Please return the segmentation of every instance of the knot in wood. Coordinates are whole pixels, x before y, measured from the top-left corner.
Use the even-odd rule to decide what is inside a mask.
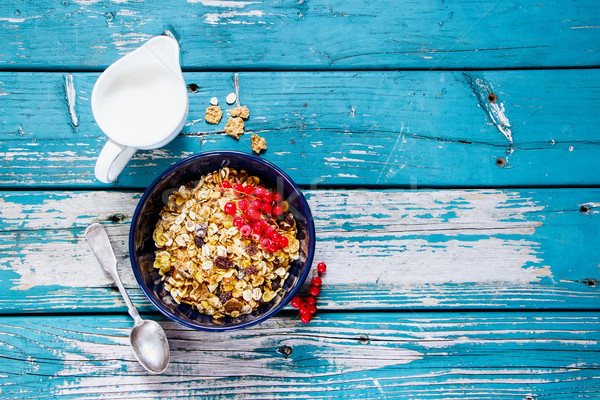
[[[107,218],[110,222],[115,223],[119,223],[125,221],[127,218],[127,216],[123,214],[115,214]]]
[[[283,355],[286,359],[290,356],[291,356],[293,351],[291,347],[287,345],[283,345],[285,346],[281,346],[277,351],[279,353]]]
[[[598,284],[598,280],[591,278],[587,278],[582,281],[582,282],[586,284],[587,286],[592,287],[596,287]]]

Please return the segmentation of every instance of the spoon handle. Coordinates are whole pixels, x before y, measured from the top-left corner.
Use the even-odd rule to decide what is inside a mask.
[[[93,252],[103,268],[111,275],[117,286],[127,305],[129,314],[132,316],[136,324],[142,321],[136,309],[130,299],[119,277],[117,269],[117,261],[107,234],[102,225],[95,223],[87,227],[85,234],[87,240]]]

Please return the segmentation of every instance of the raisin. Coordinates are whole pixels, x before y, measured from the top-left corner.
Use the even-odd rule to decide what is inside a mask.
[[[249,244],[246,248],[246,253],[250,256],[251,256],[255,255],[258,251],[257,247],[255,245],[251,244]]]
[[[231,291],[228,291],[220,293],[219,298],[220,302],[223,304],[225,304],[230,298],[231,300],[232,295]]]
[[[256,267],[252,266],[250,267],[245,268],[244,272],[248,275],[252,275],[257,273],[258,271],[258,269]]]
[[[288,213],[283,216],[283,218],[277,221],[277,224],[281,230],[288,230],[293,227],[293,222],[294,224],[293,217]]]
[[[201,223],[197,223],[195,227],[195,232],[194,230],[195,235],[201,237],[201,238],[205,238],[207,233],[207,225]]]
[[[233,262],[226,257],[217,257],[214,262],[214,263],[218,268],[225,269],[229,269],[233,267]]]
[[[234,298],[230,298],[224,305],[224,308],[226,312],[231,313],[234,311],[241,311],[242,307],[243,307],[243,303],[238,300]]]
[[[192,182],[189,182],[185,184],[185,188],[189,190],[193,189],[196,185],[194,181],[190,181]]]
[[[205,242],[202,237],[198,236],[195,236],[194,238],[194,242],[197,248],[200,249],[205,243]]]
[[[271,288],[272,290],[276,290],[281,287],[283,283],[283,279],[278,279],[280,280],[275,280],[271,282]]]

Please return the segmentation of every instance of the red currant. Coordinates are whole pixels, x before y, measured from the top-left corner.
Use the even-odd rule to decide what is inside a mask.
[[[319,277],[314,277],[313,279],[312,277],[311,284],[313,286],[320,287],[322,284],[322,279]]]
[[[309,290],[309,294],[312,296],[317,297],[319,295],[320,291],[320,289],[319,288],[315,286],[311,286]]]
[[[274,217],[276,217],[282,214],[283,212],[283,207],[279,205],[276,205],[272,207],[272,212],[271,212]]]
[[[232,188],[231,187],[231,185],[229,181],[223,181],[220,183],[220,187],[224,189]]]
[[[276,192],[274,192],[272,196],[272,200],[277,203],[281,202],[282,198],[282,195],[280,193]]]
[[[258,233],[262,233],[267,225],[266,226],[266,222],[262,220],[259,220],[253,224],[253,231]]]
[[[317,307],[314,305],[310,305],[309,310],[311,315],[312,314],[316,314],[317,311]]]
[[[263,203],[260,208],[262,212],[267,213],[265,214],[270,214],[272,210],[272,206],[271,205],[267,203]]]
[[[280,248],[285,248],[287,247],[289,243],[289,239],[285,236],[281,236],[277,238],[277,243]]]
[[[236,206],[235,203],[231,202],[229,202],[225,204],[224,209],[225,213],[231,215],[235,214],[236,210]]]
[[[253,209],[251,209],[246,211],[246,215],[250,221],[257,221],[261,219],[261,214],[260,212]]]
[[[267,191],[261,196],[263,201],[266,203],[271,203],[272,201],[272,193]]]
[[[233,218],[233,223],[235,227],[241,228],[244,224],[244,218],[238,215]]]
[[[326,270],[326,264],[323,262],[321,262],[317,264],[317,269],[319,273],[324,273]]]
[[[272,243],[268,250],[273,253],[277,252],[278,251],[278,247],[277,244],[273,243]]]
[[[264,187],[260,186],[258,186],[257,188],[256,186],[255,192],[254,192],[257,197],[261,197],[266,193],[266,189]]]
[[[295,308],[299,308],[300,306],[303,302],[300,296],[295,296],[291,301],[291,305]]]
[[[239,194],[243,193],[243,185],[242,185],[239,183],[235,183],[233,186],[233,190],[237,193],[235,194]]]
[[[244,224],[240,229],[240,233],[244,236],[250,236],[252,232],[252,227],[248,224]]]
[[[304,302],[299,306],[299,310],[301,314],[310,314],[310,306],[308,303]]]
[[[259,233],[252,233],[252,235],[251,236],[254,241],[259,242],[261,241],[262,237]]]
[[[270,238],[271,238],[275,230],[272,226],[268,225],[264,230],[264,235]]]
[[[249,202],[247,200],[243,199],[238,202],[239,209],[243,211],[247,210],[249,206]]]
[[[260,210],[261,208],[262,203],[258,200],[253,200],[250,204],[250,208],[256,210]]]
[[[254,191],[254,187],[250,185],[247,185],[243,186],[243,192],[247,195],[251,195]]]
[[[310,313],[308,314],[302,314],[300,320],[304,323],[309,323],[311,321],[312,317]]]
[[[273,240],[276,241],[279,234],[277,231],[273,230],[274,231],[270,231],[267,235]]]
[[[306,302],[310,305],[315,305],[316,303],[316,299],[314,297],[310,296],[308,296],[306,300]]]
[[[272,243],[271,239],[267,238],[263,238],[261,242],[261,246],[265,249],[269,250],[272,244]]]

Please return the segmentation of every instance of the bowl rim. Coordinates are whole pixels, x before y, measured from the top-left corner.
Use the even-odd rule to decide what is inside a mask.
[[[310,271],[314,256],[316,244],[316,237],[313,217],[308,203],[303,193],[295,182],[280,168],[271,162],[260,157],[243,152],[228,150],[212,151],[199,153],[185,158],[165,169],[145,190],[137,205],[132,218],[129,231],[129,259],[138,285],[150,302],[165,316],[185,326],[202,331],[221,332],[242,329],[255,325],[264,321],[276,314],[288,304],[290,300],[294,297],[303,285]],[[198,325],[181,319],[171,313],[149,294],[149,290],[143,283],[139,267],[134,258],[134,222],[138,219],[141,208],[153,188],[159,184],[167,175],[176,169],[199,158],[204,158],[210,156],[231,156],[244,158],[256,161],[263,164],[279,173],[283,179],[293,187],[299,195],[299,200],[307,211],[307,215],[309,240],[312,239],[306,260],[307,267],[299,277],[297,285],[275,306],[259,317],[241,324],[233,326],[218,326],[210,327]]]

